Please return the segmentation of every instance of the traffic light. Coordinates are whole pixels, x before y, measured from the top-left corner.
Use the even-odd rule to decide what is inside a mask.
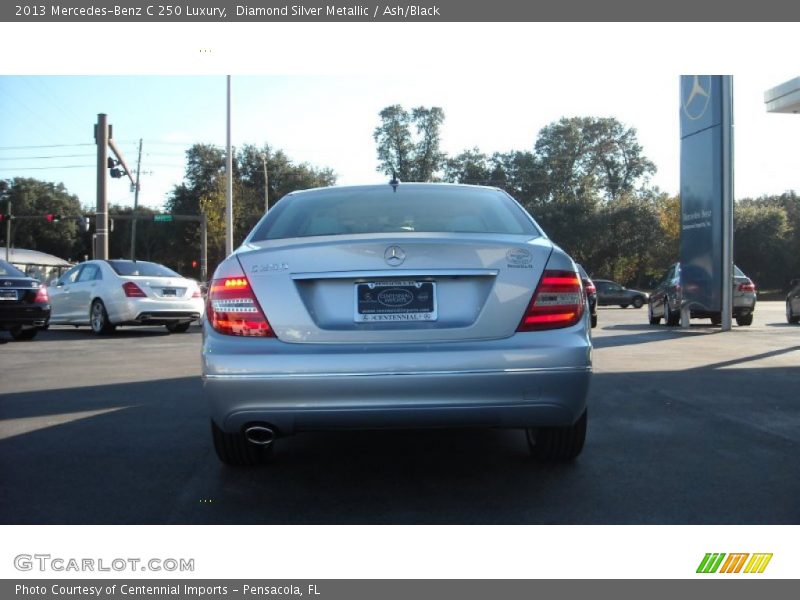
[[[128,174],[124,169],[116,168],[121,162],[109,157],[107,159],[107,166],[110,170],[110,174],[112,178],[120,178]]]
[[[60,221],[63,217],[61,215],[49,214],[45,214],[45,219],[47,222],[51,222],[51,223]]]
[[[77,217],[77,220],[79,228],[82,233],[88,233],[90,229],[91,222],[89,217]]]
[[[199,263],[198,262],[197,260],[192,260],[192,262],[191,264],[193,269],[195,269],[197,268]]]

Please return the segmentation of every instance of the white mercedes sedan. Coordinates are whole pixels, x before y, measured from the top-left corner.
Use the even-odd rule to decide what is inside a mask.
[[[495,427],[523,429],[534,457],[551,460],[573,460],[583,449],[587,422],[586,400],[592,368],[589,311],[577,266],[568,255],[548,239],[530,215],[507,192],[494,188],[461,185],[394,183],[383,185],[323,188],[290,193],[265,215],[238,249],[217,268],[208,292],[202,353],[203,390],[210,407],[213,442],[219,458],[227,464],[252,465],[266,461],[276,439],[296,432],[334,428]]]
[[[170,333],[181,333],[187,331],[191,323],[203,318],[204,302],[197,282],[186,278],[160,264],[144,261],[116,260],[91,260],[74,266],[50,284],[48,289],[52,305],[50,324],[90,325],[94,333],[100,335],[112,333],[118,325],[164,325]]]

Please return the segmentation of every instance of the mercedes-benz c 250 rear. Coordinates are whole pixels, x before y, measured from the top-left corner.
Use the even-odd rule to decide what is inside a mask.
[[[591,346],[584,290],[575,263],[547,237],[517,202],[502,190],[474,186],[402,183],[394,185],[324,188],[287,194],[257,225],[242,245],[216,269],[208,294],[202,358],[204,394],[210,405],[214,446],[221,460],[231,464],[255,464],[266,460],[276,438],[300,431],[340,428],[485,426],[525,429],[532,454],[543,459],[572,459],[582,451],[586,429],[586,399],[591,371]]]

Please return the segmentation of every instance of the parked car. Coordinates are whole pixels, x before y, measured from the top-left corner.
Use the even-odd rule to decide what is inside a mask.
[[[276,437],[300,431],[335,428],[482,426],[524,428],[532,454],[542,459],[563,460],[575,458],[583,448],[587,422],[586,399],[591,370],[591,347],[585,297],[574,261],[547,238],[537,224],[509,194],[491,187],[394,182],[389,185],[334,187],[295,192],[283,197],[254,228],[241,247],[218,266],[209,289],[202,353],[203,393],[210,406],[213,443],[220,460],[230,464],[255,464],[265,461]]]
[[[658,285],[651,295],[648,311],[648,320],[651,325],[657,325],[663,317],[666,326],[676,326],[680,324],[680,312],[683,299],[680,279],[681,273],[681,263],[675,263],[666,272]],[[739,326],[748,326],[752,324],[756,301],[756,289],[754,283],[734,264],[733,273],[733,283],[732,314]],[[709,318],[713,324],[719,324],[721,320],[721,313],[693,308],[690,311],[690,318]]]
[[[577,264],[578,269],[581,277],[589,308],[591,327],[594,328],[597,326],[597,294],[596,287],[592,280],[581,265]]]
[[[37,280],[27,276],[23,272],[4,260],[0,260],[0,330],[7,330],[16,341],[31,340],[35,337],[39,330],[47,327],[50,317],[51,308],[46,287]]]
[[[620,284],[613,281],[600,279],[595,279],[594,282],[597,290],[598,304],[602,306],[618,305],[622,308],[626,308],[631,305],[638,309],[648,302],[649,296],[647,292],[626,288]]]
[[[167,330],[172,333],[186,332],[191,323],[200,319],[204,311],[204,304],[198,284],[159,264],[145,261],[113,260],[93,260],[76,265],[50,284],[50,294],[52,307],[51,324],[90,325],[94,334],[111,334],[118,325],[165,325]]]
[[[786,319],[789,324],[796,324],[800,323],[800,279],[793,279],[790,284],[790,289],[787,295],[786,302]]]

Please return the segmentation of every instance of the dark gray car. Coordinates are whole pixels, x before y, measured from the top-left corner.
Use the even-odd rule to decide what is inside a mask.
[[[602,306],[618,305],[622,308],[626,308],[631,305],[635,308],[640,308],[648,302],[648,294],[642,291],[626,288],[620,284],[610,280],[594,279],[594,283],[597,290],[598,304]]]
[[[667,326],[676,326],[680,324],[680,311],[683,300],[680,279],[681,263],[675,263],[669,268],[656,288],[652,293],[648,310],[648,318],[651,325],[657,325],[663,318]],[[757,297],[754,283],[739,268],[734,265],[733,274],[733,316],[739,326],[751,326]],[[720,324],[721,316],[719,312],[713,312],[692,308],[690,312],[690,318],[709,318],[713,324]]]

